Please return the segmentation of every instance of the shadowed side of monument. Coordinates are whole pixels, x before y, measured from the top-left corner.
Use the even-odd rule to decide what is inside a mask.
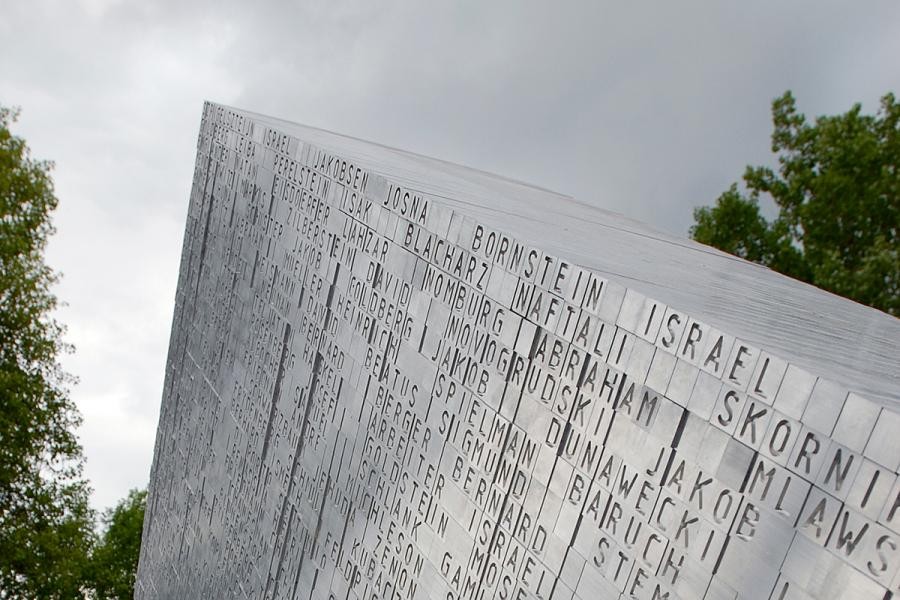
[[[892,317],[560,195],[474,170],[207,102],[203,113],[147,507],[137,598],[538,598],[542,599],[641,598],[729,599],[886,598],[900,589],[900,444],[897,440],[900,324]]]

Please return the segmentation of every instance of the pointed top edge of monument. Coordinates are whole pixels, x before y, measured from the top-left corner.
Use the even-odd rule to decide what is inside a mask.
[[[638,220],[535,185],[463,165],[312,126],[222,104],[208,103],[278,128],[310,145],[344,154],[372,172],[434,197],[434,201],[590,270],[610,277],[624,286],[771,352],[821,377],[832,380],[895,411],[900,410],[900,379],[890,371],[900,372],[900,319],[705,245],[658,230]],[[440,174],[443,184],[472,184],[447,188],[428,180],[427,173],[416,171],[420,166]],[[365,150],[381,150],[399,159],[390,165],[380,155],[366,154]],[[548,211],[545,201],[561,202]],[[497,204],[514,200],[515,206]],[[478,182],[465,181],[467,174]],[[598,236],[598,226],[607,233]]]

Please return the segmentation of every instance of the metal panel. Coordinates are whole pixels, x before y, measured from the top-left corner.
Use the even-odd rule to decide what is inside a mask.
[[[137,581],[137,598],[531,598],[566,600],[603,598],[738,599],[880,598],[900,592],[900,422],[896,399],[900,330],[895,319],[821,293],[771,273],[545,191],[456,166],[209,103],[203,110]]]

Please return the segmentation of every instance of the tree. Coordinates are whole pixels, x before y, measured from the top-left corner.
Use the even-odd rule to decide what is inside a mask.
[[[743,177],[745,192],[734,184],[718,198],[714,207],[695,208],[691,235],[695,240],[769,267],[777,271],[900,317],[900,134],[900,105],[891,94],[884,95],[877,115],[862,115],[859,103],[843,115],[818,117],[812,125],[798,112],[790,90],[773,102],[772,151],[778,156],[778,173],[767,167],[747,167]],[[763,193],[773,200],[780,213],[769,222],[759,212],[759,200]]]
[[[93,515],[88,504],[88,487],[81,475],[83,459],[74,431],[80,418],[67,390],[72,379],[60,368],[58,357],[69,348],[62,341],[63,328],[51,315],[58,302],[50,290],[57,276],[44,262],[44,251],[48,236],[54,231],[49,216],[57,204],[50,175],[51,163],[32,159],[25,141],[9,132],[18,113],[0,106],[0,598],[79,598],[84,587],[85,562],[92,540]]]
[[[91,582],[98,598],[104,600],[121,600],[134,598],[134,587],[139,557],[147,491],[131,490],[126,498],[120,501],[115,507],[104,514],[103,519],[105,530],[93,553],[91,564]]]

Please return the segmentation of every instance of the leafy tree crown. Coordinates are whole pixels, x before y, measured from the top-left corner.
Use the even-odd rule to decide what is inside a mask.
[[[69,347],[62,341],[63,327],[51,316],[58,303],[51,290],[57,276],[43,261],[48,236],[54,232],[49,214],[58,206],[50,174],[52,163],[33,159],[24,140],[9,131],[18,113],[0,105],[0,598],[78,598],[84,588],[85,560],[92,541],[93,516],[87,502],[88,488],[81,475],[83,458],[74,432],[80,418],[67,389],[72,380],[61,368],[58,359]]]
[[[734,184],[720,196],[713,207],[695,208],[691,235],[695,240],[769,267],[777,271],[900,317],[900,139],[900,105],[890,93],[883,96],[877,115],[863,115],[858,103],[845,114],[819,117],[812,124],[797,110],[794,96],[789,91],[773,101],[772,151],[777,155],[778,169],[748,166],[743,176],[744,190]],[[771,222],[760,215],[759,202],[762,196],[771,198],[779,212]]]

